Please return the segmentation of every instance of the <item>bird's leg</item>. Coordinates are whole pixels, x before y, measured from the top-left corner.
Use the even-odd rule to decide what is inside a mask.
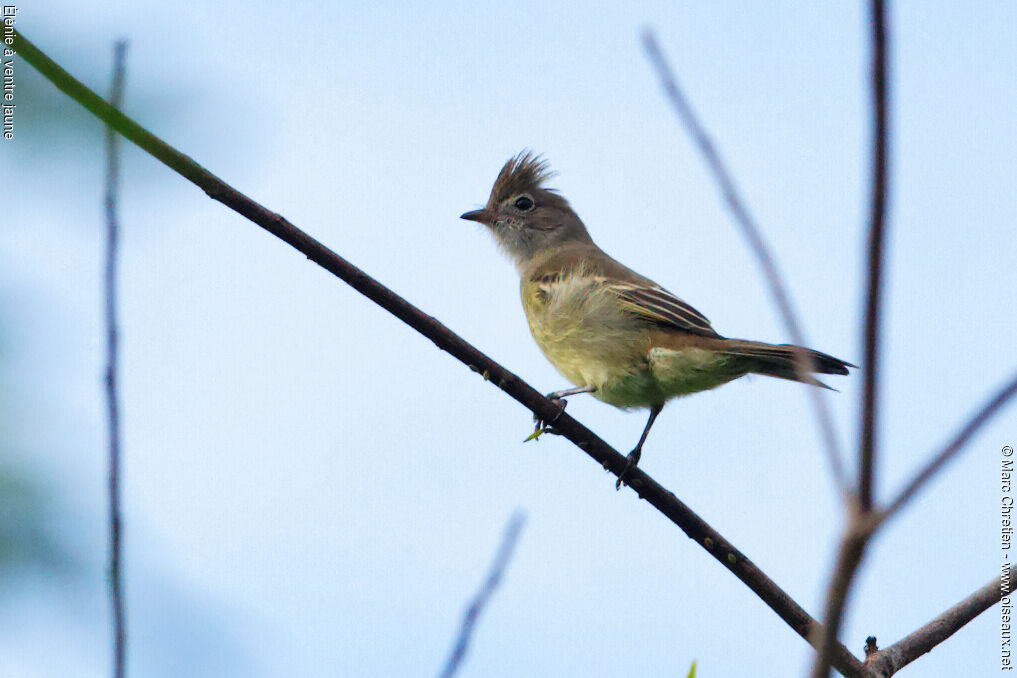
[[[596,390],[596,386],[584,386],[552,392],[546,395],[547,398],[555,402],[560,408],[558,414],[552,419],[548,421],[543,420],[538,416],[534,414],[535,427],[534,431],[526,440],[536,439],[545,432],[556,434],[558,433],[551,427],[565,409],[567,402],[563,399],[568,396],[584,393],[591,393]]]
[[[655,420],[662,410],[663,404],[652,406],[649,417],[641,436],[636,446],[628,455],[626,467],[618,477],[616,484],[616,490],[620,488],[626,475],[631,469],[636,467],[640,459],[642,447]]]
[[[591,393],[597,390],[595,386],[585,386],[583,387],[577,387],[553,392],[546,395],[547,398],[556,401],[560,401],[564,404],[563,397],[585,393]]]

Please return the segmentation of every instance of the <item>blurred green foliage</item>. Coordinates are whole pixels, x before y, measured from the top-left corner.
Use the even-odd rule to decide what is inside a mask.
[[[20,449],[15,425],[8,405],[14,396],[10,391],[10,380],[5,378],[8,364],[6,347],[0,341],[0,582],[11,581],[17,576],[28,573],[51,573],[66,569],[70,562],[67,552],[60,547],[53,530],[55,516],[53,495],[14,460],[30,459],[31,455]]]
[[[66,563],[66,559],[47,530],[47,497],[41,487],[30,482],[28,478],[7,462],[10,455],[0,452],[0,575],[5,577],[12,572],[27,569],[33,570],[62,568]]]

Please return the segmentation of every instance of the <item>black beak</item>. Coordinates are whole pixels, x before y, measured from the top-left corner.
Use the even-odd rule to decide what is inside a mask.
[[[485,209],[478,210],[470,211],[460,215],[460,219],[475,221],[481,223],[488,223],[491,221],[489,212]]]

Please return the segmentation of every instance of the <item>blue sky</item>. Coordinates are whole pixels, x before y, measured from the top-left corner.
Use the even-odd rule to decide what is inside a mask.
[[[782,675],[804,672],[812,653],[769,609],[680,532],[563,439],[521,444],[531,425],[528,412],[373,304],[129,145],[124,152],[121,306],[131,668],[150,675],[361,676],[437,674],[512,511],[522,507],[528,520],[503,584],[480,622],[462,676],[681,676],[695,658],[703,676]],[[544,154],[559,173],[554,181],[607,252],[667,287],[706,314],[723,335],[787,341],[754,261],[734,228],[704,167],[667,106],[638,42],[641,29],[652,27],[776,253],[813,348],[859,363],[864,223],[868,208],[868,113],[865,16],[853,4],[629,3],[622,7],[529,3],[342,4],[107,3],[102,12],[56,1],[21,7],[18,28],[85,83],[105,92],[114,38],[130,39],[125,111],[216,174],[319,239],[543,391],[567,387],[528,336],[514,271],[481,228],[457,216],[484,203],[501,163],[525,146]],[[1014,130],[1017,9],[910,2],[893,8],[893,161],[878,495],[887,498],[1014,369]],[[102,127],[71,107],[33,119],[33,106],[59,102],[21,62],[18,136],[1,151],[6,218],[0,232],[0,295],[17,465],[47,486],[82,570],[75,584],[35,578],[8,592],[0,648],[16,676],[108,675],[107,607],[102,588],[105,430],[101,384]],[[656,423],[640,464],[736,544],[813,615],[819,615],[843,517],[802,386],[758,377],[670,404]],[[1011,407],[975,438],[967,452],[880,535],[860,573],[841,640],[858,653],[867,634],[890,644],[981,586],[998,571],[998,449],[1013,442],[1016,418]],[[998,666],[998,610],[994,608],[914,666],[925,675],[978,675]],[[622,451],[634,445],[645,418],[576,396],[568,410]],[[842,440],[853,455],[861,380],[856,372],[828,397]]]

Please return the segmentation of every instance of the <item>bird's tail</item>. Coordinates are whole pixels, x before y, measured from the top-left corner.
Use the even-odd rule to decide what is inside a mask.
[[[725,342],[724,353],[744,359],[749,372],[805,383],[825,388],[831,388],[813,377],[811,373],[847,375],[849,369],[857,366],[821,352],[788,344],[776,345],[753,341],[732,339]],[[802,375],[796,369],[796,361],[799,354],[809,362],[802,365]]]

